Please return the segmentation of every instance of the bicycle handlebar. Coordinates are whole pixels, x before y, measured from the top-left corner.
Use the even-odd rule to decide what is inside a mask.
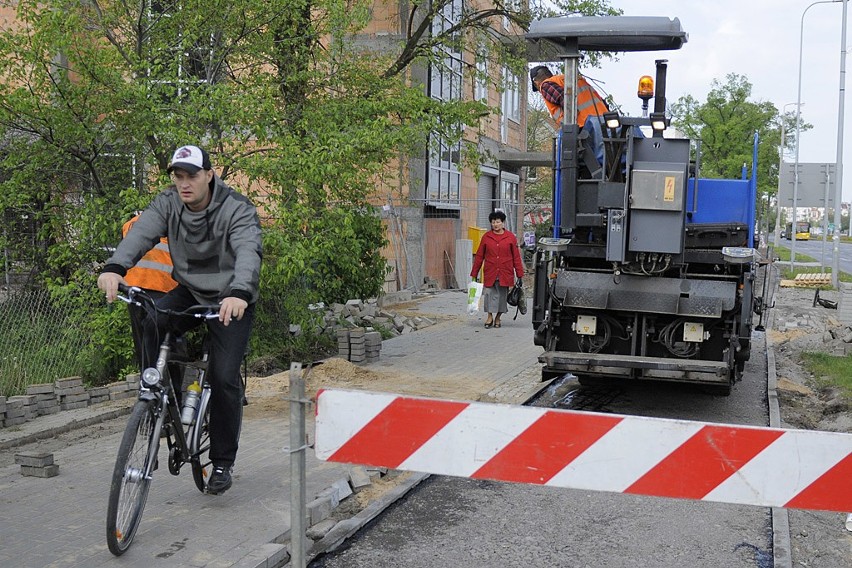
[[[146,291],[136,286],[128,286],[120,282],[118,288],[119,294],[117,298],[124,302],[141,306],[143,303],[151,307],[158,312],[173,316],[189,316],[201,319],[215,319],[219,317],[220,304],[199,304],[191,306],[181,311],[166,309],[158,307],[154,301]]]

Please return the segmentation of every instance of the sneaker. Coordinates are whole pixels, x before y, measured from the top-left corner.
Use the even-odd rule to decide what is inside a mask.
[[[215,494],[217,495],[223,493],[232,486],[232,479],[230,467],[215,466],[212,473],[207,487],[208,493]]]

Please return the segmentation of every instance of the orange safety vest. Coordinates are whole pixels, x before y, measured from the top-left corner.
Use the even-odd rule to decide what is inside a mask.
[[[169,292],[177,286],[177,282],[171,278],[173,266],[169,251],[168,242],[165,237],[160,239],[159,243],[141,258],[134,267],[130,268],[125,275],[125,279],[129,285],[149,290],[164,292]],[[122,228],[122,235],[126,236],[128,232],[139,216],[137,215],[125,223]]]
[[[587,118],[591,116],[601,116],[610,110],[605,102],[591,85],[582,76],[578,76],[577,119],[577,124],[581,129],[584,125]],[[552,117],[558,124],[561,123],[562,111],[562,107],[544,99],[547,108]],[[557,75],[542,81],[552,83],[556,85],[564,92],[564,75]]]

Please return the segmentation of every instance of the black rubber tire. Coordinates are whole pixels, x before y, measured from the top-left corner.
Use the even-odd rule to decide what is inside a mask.
[[[142,476],[150,461],[157,459],[156,449],[159,449],[159,437],[154,435],[156,400],[140,400],[134,405],[118,451],[110,489],[107,513],[106,532],[108,548],[116,556],[122,555],[130,546],[140,523],[147,498],[151,480]],[[155,447],[155,452],[151,452],[152,441]]]
[[[192,430],[189,445],[192,456],[191,460],[191,467],[196,486],[202,493],[206,493],[208,480],[212,470],[212,464],[209,458],[210,440],[209,424],[210,406],[210,390],[205,388],[200,399],[196,424]]]
[[[728,382],[724,384],[715,385],[703,385],[702,390],[706,393],[715,396],[726,397],[731,395],[732,389],[732,381],[728,381]]]

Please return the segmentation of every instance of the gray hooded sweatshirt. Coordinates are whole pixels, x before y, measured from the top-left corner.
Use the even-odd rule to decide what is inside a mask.
[[[199,303],[214,304],[229,296],[239,297],[251,304],[257,301],[262,250],[260,224],[255,206],[244,196],[236,192],[214,174],[211,201],[205,209],[199,212],[193,212],[186,208],[174,186],[162,191],[143,212],[102,270],[123,275],[164,236],[168,239],[169,249],[174,267],[172,277],[190,290]]]

